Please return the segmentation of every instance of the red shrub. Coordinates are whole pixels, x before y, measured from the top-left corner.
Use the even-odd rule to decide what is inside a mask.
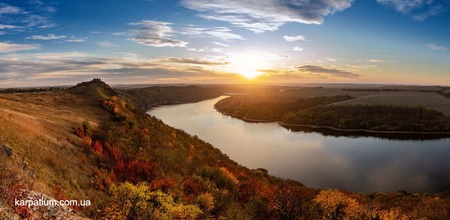
[[[135,160],[130,161],[126,163],[121,160],[117,164],[115,168],[115,172],[117,176],[120,181],[129,181],[133,183],[137,183],[143,181],[149,181],[153,179],[153,175],[155,170],[157,166],[157,162],[152,162],[144,161],[142,162]]]
[[[15,201],[18,200],[27,200],[27,196],[29,192],[29,191],[25,190],[22,184],[19,183],[7,190],[6,195],[7,202],[21,218],[26,219],[31,219],[32,216],[30,208],[27,206],[16,206]]]
[[[112,159],[116,162],[119,162],[120,158],[121,160],[122,154],[119,148],[114,146],[109,146],[111,147],[108,147],[109,154]]]
[[[152,190],[162,190],[162,191],[167,193],[169,189],[173,188],[175,185],[175,181],[168,177],[169,178],[165,178],[152,181],[150,184]]]
[[[103,151],[103,147],[100,141],[96,140],[92,146],[93,151],[99,155],[101,155]]]
[[[184,182],[184,193],[187,195],[197,195],[201,190],[201,185],[195,182],[192,177],[188,177]]]

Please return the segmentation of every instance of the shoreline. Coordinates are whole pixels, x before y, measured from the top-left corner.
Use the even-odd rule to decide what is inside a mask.
[[[431,132],[411,131],[388,131],[361,129],[344,129],[328,126],[313,125],[299,124],[292,124],[284,123],[280,121],[278,124],[284,127],[303,127],[317,129],[328,129],[336,131],[349,132],[361,132],[377,134],[407,134],[414,135],[412,134],[425,135],[450,135],[450,132]]]
[[[266,119],[268,120],[254,119],[248,118],[244,116],[240,115],[233,114],[220,111],[216,108],[215,108],[217,111],[223,115],[229,116],[235,118],[242,120],[246,122],[253,123],[265,123],[276,122],[280,122],[280,120],[276,119]]]
[[[389,134],[396,135],[394,134],[415,135],[413,134],[420,135],[446,135],[450,136],[450,132],[435,132],[413,131],[387,131],[363,129],[344,129],[328,126],[315,125],[299,124],[292,124],[284,123],[279,120],[274,119],[270,120],[251,119],[244,116],[229,113],[223,112],[215,108],[219,112],[224,115],[232,117],[251,123],[261,123],[278,122],[279,125],[283,127],[311,128],[314,129],[325,129],[342,132],[349,132],[347,133],[356,132],[361,132],[373,134]]]

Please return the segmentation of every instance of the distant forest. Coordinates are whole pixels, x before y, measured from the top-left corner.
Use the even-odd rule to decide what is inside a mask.
[[[0,89],[0,93],[21,93],[38,92],[46,92],[50,91],[63,90],[68,88],[60,87],[48,87],[46,88],[14,88]]]
[[[193,102],[216,97],[220,96],[223,92],[221,88],[196,86],[190,85],[192,86],[156,86],[144,88],[121,90],[121,92],[135,103],[139,107],[143,109],[147,109],[153,106],[165,104],[174,104],[188,102]]]

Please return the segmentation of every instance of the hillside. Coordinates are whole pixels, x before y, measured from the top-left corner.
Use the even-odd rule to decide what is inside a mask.
[[[117,92],[104,82],[97,78],[96,78],[92,80],[93,81],[79,83],[76,85],[68,89],[69,93],[74,94],[89,96],[92,99],[104,99],[108,98],[112,96],[117,96],[118,94]]]
[[[327,189],[322,190],[305,187],[301,183],[273,177],[264,169],[251,170],[239,165],[215,148],[199,138],[168,126],[161,121],[146,114],[140,109],[144,106],[131,101],[138,98],[122,91],[118,92],[97,79],[90,82],[82,83],[66,91],[27,93],[0,94],[0,192],[0,217],[14,214],[23,218],[32,216],[43,218],[47,211],[13,204],[14,199],[23,198],[24,192],[41,192],[58,199],[90,200],[93,205],[84,207],[72,207],[80,218],[84,216],[95,219],[320,219],[448,219],[450,215],[450,196],[446,194],[412,194],[405,192],[363,194]],[[176,98],[169,100],[199,100],[209,97],[200,92],[191,94],[192,99]],[[166,87],[167,93],[182,95],[183,88]],[[68,218],[72,211],[61,213],[64,218]],[[195,89],[188,87],[186,94]]]

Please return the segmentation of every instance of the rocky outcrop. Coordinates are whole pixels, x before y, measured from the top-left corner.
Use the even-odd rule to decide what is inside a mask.
[[[0,145],[0,154],[2,154],[8,157],[12,157],[14,153],[14,150],[12,148],[5,144],[1,144],[3,145]]]

